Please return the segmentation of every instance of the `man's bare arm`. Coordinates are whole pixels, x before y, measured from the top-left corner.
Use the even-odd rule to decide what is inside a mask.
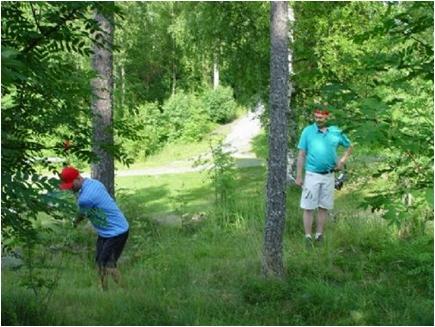
[[[302,186],[303,181],[302,183],[303,166],[304,168],[306,154],[304,150],[299,150],[297,161],[297,172],[295,184],[299,186]]]
[[[352,152],[352,146],[349,146],[349,148],[347,148],[343,155],[337,163],[336,168],[336,170],[342,170],[345,164]]]

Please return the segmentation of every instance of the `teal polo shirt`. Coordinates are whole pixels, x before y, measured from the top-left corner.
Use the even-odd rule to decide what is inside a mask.
[[[81,213],[86,215],[97,232],[100,237],[113,237],[121,234],[125,232],[129,229],[129,225],[125,217],[113,199],[107,191],[104,185],[99,180],[85,178],[78,194],[77,202]]]
[[[315,123],[308,126],[302,132],[298,146],[299,150],[304,150],[306,154],[305,169],[307,171],[318,173],[330,171],[336,166],[337,154],[337,149],[340,145],[346,148],[350,147],[351,143],[345,134],[336,126],[329,126],[325,132],[321,132]]]

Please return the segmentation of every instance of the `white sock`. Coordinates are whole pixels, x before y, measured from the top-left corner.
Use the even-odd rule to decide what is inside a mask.
[[[322,233],[318,233],[318,231],[315,236],[316,239],[320,238],[319,237],[320,235],[321,237]]]
[[[311,237],[312,239],[311,234],[305,234],[305,238],[310,238],[311,240]]]

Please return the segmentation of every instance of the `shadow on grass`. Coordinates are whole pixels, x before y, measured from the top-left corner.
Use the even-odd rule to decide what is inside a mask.
[[[266,162],[265,161],[264,159],[252,158],[235,158],[235,162],[237,167],[240,168],[256,167],[260,166],[264,166]]]
[[[239,178],[238,179],[238,184],[243,190],[243,195],[248,196],[264,194],[265,186],[266,170],[264,166],[259,166],[255,167],[251,167],[240,169],[238,171]]]
[[[167,183],[159,185],[132,190],[126,189],[122,189],[118,191],[117,197],[120,205],[125,214],[131,219],[147,217],[163,213],[180,212],[184,213],[189,212],[197,212],[207,210],[212,203],[213,199],[213,190],[209,184],[194,188],[184,187],[177,189],[171,189]]]
[[[131,191],[132,190],[122,189],[118,190],[117,197],[119,203],[122,209],[127,216],[135,216],[142,215],[139,213],[158,212],[164,211],[169,209],[169,205],[165,200],[170,194],[170,190],[166,184],[163,185],[148,187]]]

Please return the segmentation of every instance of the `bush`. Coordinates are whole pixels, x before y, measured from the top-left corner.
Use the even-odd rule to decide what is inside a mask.
[[[234,222],[235,216],[236,190],[238,173],[234,158],[229,153],[224,151],[222,140],[214,146],[211,146],[212,158],[201,159],[197,160],[196,165],[208,165],[207,171],[214,190],[214,198],[215,210],[214,214],[218,217],[220,222],[224,225]]]
[[[229,87],[224,87],[220,86],[214,90],[212,89],[207,90],[202,94],[201,99],[207,111],[211,121],[222,124],[230,121],[234,119],[236,115],[237,105],[234,99],[233,94],[233,90]]]
[[[168,136],[169,130],[169,125],[159,108],[157,103],[145,103],[138,106],[136,112],[126,114],[125,118],[134,130],[133,137],[127,138],[125,139],[129,140],[124,142],[128,155],[134,158],[141,157],[145,157],[158,151],[164,144]]]
[[[194,94],[187,94],[183,92],[180,92],[170,97],[164,104],[163,107],[164,116],[170,127],[168,135],[168,139],[171,141],[178,139],[182,139],[188,141],[199,141],[210,129],[210,123],[208,119],[206,111],[205,111],[201,102]]]

